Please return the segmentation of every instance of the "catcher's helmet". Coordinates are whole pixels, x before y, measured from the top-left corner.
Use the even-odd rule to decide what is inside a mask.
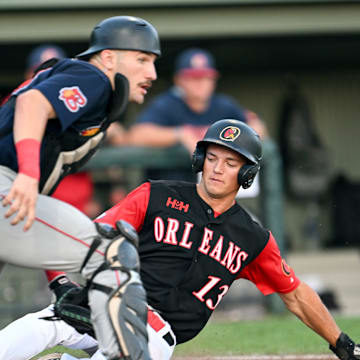
[[[216,122],[210,126],[202,140],[197,143],[192,160],[192,165],[193,171],[198,172],[202,171],[205,159],[206,149],[209,144],[217,144],[223,146],[232,150],[243,156],[247,160],[247,164],[243,165],[240,170],[238,176],[238,183],[245,189],[251,186],[255,176],[260,168],[260,163],[262,156],[262,148],[260,139],[258,135],[254,130],[244,123],[238,120],[228,119],[224,119]]]
[[[90,44],[89,48],[85,51],[77,55],[78,58],[83,58],[105,49],[134,50],[152,53],[158,56],[161,55],[160,43],[157,31],[150,23],[143,19],[131,16],[114,16],[106,19],[97,24],[91,33]]]

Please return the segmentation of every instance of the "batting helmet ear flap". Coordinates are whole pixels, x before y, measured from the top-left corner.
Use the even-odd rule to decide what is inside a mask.
[[[238,181],[239,185],[245,189],[249,188],[252,184],[256,175],[260,168],[259,164],[252,165],[246,164],[241,167],[241,168],[238,174]]]
[[[197,145],[194,152],[192,156],[192,168],[193,172],[197,173],[202,171],[205,159],[205,147]]]

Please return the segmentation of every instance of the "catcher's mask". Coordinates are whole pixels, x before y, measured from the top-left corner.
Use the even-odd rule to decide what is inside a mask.
[[[106,49],[131,50],[152,53],[158,56],[161,55],[160,43],[157,31],[150,23],[143,19],[131,16],[114,16],[106,19],[97,24],[92,31],[90,41],[89,49],[75,56],[78,58],[86,58],[95,53]]]
[[[202,140],[197,143],[192,159],[192,167],[194,172],[198,172],[202,171],[205,159],[207,146],[210,144],[215,144],[223,146],[232,150],[241,155],[247,160],[246,164],[242,166],[238,174],[238,181],[239,185],[246,189],[250,187],[256,175],[260,168],[260,163],[262,156],[262,148],[259,136],[254,130],[243,122],[232,119],[224,119],[216,122],[210,126]]]

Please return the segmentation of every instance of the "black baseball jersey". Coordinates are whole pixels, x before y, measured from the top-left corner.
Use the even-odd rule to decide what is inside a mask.
[[[117,220],[122,219],[132,223],[139,233],[140,239],[139,252],[141,261],[141,277],[148,296],[148,302],[170,323],[179,343],[190,340],[204,327],[213,311],[227,292],[233,281],[242,277],[253,281],[263,293],[280,292],[287,292],[296,288],[299,282],[292,270],[281,261],[280,253],[270,232],[264,229],[251,219],[247,212],[240,206],[235,204],[223,214],[215,214],[212,208],[198,196],[195,184],[175,181],[152,181],[141,186],[135,190],[121,203],[100,216],[96,221],[114,225]],[[261,262],[255,261],[262,256]]]

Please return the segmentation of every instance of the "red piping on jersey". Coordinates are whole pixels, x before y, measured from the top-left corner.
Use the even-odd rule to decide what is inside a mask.
[[[84,241],[73,236],[59,229],[52,225],[51,225],[43,220],[40,219],[36,217],[35,220],[41,223],[66,236],[88,247],[90,247],[90,245],[85,242]],[[95,250],[95,252],[99,253],[100,255],[104,256],[104,253],[99,250]]]
[[[82,240],[75,237],[67,233],[44,221],[37,217],[35,217],[35,221],[37,221],[41,223],[66,236],[88,247],[91,247],[87,243]],[[95,250],[95,252],[99,253],[100,255],[104,256],[104,253],[99,250]],[[0,199],[4,199],[5,197],[5,195],[1,194],[0,195]]]

